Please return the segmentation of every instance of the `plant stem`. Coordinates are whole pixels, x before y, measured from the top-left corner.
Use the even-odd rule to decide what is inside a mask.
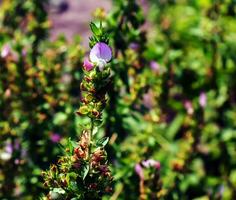
[[[89,148],[89,155],[88,155],[90,159],[90,156],[92,148],[93,142],[93,135],[94,123],[94,119],[91,118],[91,127],[89,135],[89,139],[90,143]]]

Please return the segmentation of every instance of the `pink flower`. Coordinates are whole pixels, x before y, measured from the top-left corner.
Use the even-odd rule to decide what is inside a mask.
[[[144,175],[143,170],[140,164],[136,164],[135,167],[135,171],[140,178],[141,179],[143,180],[144,179]]]
[[[207,97],[205,93],[206,92],[201,92],[199,98],[199,103],[202,108],[205,108],[207,103]]]
[[[1,53],[1,57],[4,58],[5,58],[10,55],[11,51],[11,48],[9,44],[5,44],[2,48]]]
[[[83,66],[86,71],[91,71],[94,67],[93,63],[90,62],[88,58],[87,57],[84,61]]]
[[[187,111],[188,114],[191,115],[194,113],[194,108],[193,110],[192,102],[188,100],[185,100],[184,102],[184,106]]]
[[[155,102],[154,95],[151,89],[149,89],[148,92],[143,95],[143,103],[146,108],[150,109],[154,106]]]
[[[61,136],[57,133],[52,133],[50,136],[50,138],[53,143],[57,143],[60,142],[61,138]]]
[[[99,42],[91,49],[89,57],[90,57],[90,61],[98,66],[100,71],[102,71],[107,63],[111,60],[112,56],[112,51],[110,47],[106,44],[102,42]]]
[[[150,67],[154,72],[158,72],[160,69],[160,65],[155,61],[151,61],[150,63]]]
[[[149,159],[145,161],[142,161],[142,165],[146,168],[153,167],[158,170],[159,170],[161,166],[159,161],[153,160],[154,159]]]

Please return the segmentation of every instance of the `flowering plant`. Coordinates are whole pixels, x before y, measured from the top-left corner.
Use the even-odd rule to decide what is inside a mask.
[[[98,27],[93,23],[91,23],[91,29],[94,35],[90,40],[90,44],[92,48],[89,55],[89,59],[86,58],[83,65],[84,71],[84,76],[81,83],[82,99],[80,108],[76,112],[77,115],[87,116],[90,120],[89,127],[84,129],[80,137],[79,142],[68,141],[68,145],[65,151],[65,155],[60,158],[57,165],[52,165],[49,171],[43,173],[45,181],[44,185],[50,189],[46,199],[56,199],[60,198],[67,199],[100,199],[105,194],[110,193],[112,188],[111,186],[112,178],[104,148],[109,139],[107,137],[95,140],[95,136],[98,126],[101,122],[102,118],[102,112],[105,107],[107,99],[106,94],[109,87],[110,77],[110,71],[108,64],[112,57],[112,53],[111,48],[107,45],[108,39],[101,25]],[[97,43],[92,43],[97,40]]]

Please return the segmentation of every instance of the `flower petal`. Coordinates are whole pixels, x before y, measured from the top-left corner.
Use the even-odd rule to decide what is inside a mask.
[[[135,167],[135,171],[140,178],[140,179],[144,179],[144,175],[143,170],[140,164],[136,164]]]
[[[93,63],[92,63],[86,58],[84,61],[83,66],[86,71],[91,71],[92,70],[94,66]]]
[[[157,169],[160,169],[160,162],[152,159],[147,159],[149,160],[142,161],[142,165],[146,168],[153,167]]]
[[[112,56],[112,52],[110,47],[106,44],[102,42],[97,43],[91,50],[90,53],[90,58],[91,62],[95,62],[96,63],[100,60],[102,59],[103,60],[106,62],[109,62],[111,60]]]

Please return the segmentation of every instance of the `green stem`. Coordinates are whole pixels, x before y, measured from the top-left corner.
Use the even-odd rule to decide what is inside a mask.
[[[93,137],[94,123],[94,119],[91,118],[91,127],[89,135],[90,144],[89,147],[89,159],[90,157],[91,152],[92,148],[93,142]]]

